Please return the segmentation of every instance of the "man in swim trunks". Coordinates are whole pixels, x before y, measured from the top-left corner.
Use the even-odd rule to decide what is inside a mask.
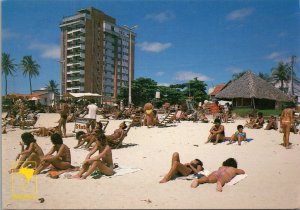
[[[198,159],[193,160],[189,163],[182,164],[180,161],[179,154],[180,153],[175,152],[172,157],[171,168],[169,171],[160,182],[161,183],[165,183],[169,181],[171,179],[177,174],[179,174],[182,176],[187,176],[190,174],[194,174],[199,172],[203,170],[203,163]]]
[[[289,108],[285,108],[282,113],[280,118],[280,122],[283,134],[283,146],[287,148],[285,149],[289,149],[289,139],[290,131],[292,123],[294,123],[293,110],[294,109]]]
[[[222,167],[221,167],[216,171],[213,172],[207,176],[204,176],[199,179],[194,179],[191,185],[192,188],[196,188],[199,184],[208,183],[217,183],[217,187],[216,190],[220,192],[222,192],[222,187],[227,183],[231,181],[234,176],[240,174],[244,174],[245,172],[244,170],[240,169],[237,168],[237,163],[235,159],[234,158],[230,158],[223,162]]]

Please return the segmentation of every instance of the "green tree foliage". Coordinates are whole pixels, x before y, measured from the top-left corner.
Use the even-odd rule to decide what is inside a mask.
[[[30,92],[32,95],[32,85],[31,80],[34,75],[35,77],[39,75],[39,70],[40,66],[32,58],[32,56],[24,56],[21,62],[20,66],[23,71],[23,75],[26,76],[28,75],[29,79],[30,87]]]
[[[5,82],[5,95],[7,95],[7,78],[9,75],[14,76],[13,74],[15,71],[16,64],[14,64],[14,59],[11,59],[9,54],[5,53],[2,53],[2,74],[4,74]]]
[[[54,80],[50,80],[48,84],[46,84],[46,89],[52,92],[56,95],[60,94],[59,93],[58,85]]]
[[[155,106],[159,107],[166,102],[173,104],[183,104],[189,96],[193,97],[195,102],[199,103],[198,102],[206,100],[208,97],[206,93],[206,84],[202,81],[200,81],[196,78],[192,80],[187,83],[170,85],[170,87],[162,86],[157,86],[157,83],[153,80],[149,78],[142,78],[135,79],[132,83],[132,101],[135,105],[139,106],[143,106],[146,102],[151,102],[155,103]],[[124,104],[128,104],[128,87],[122,87],[120,93],[117,98],[118,101],[123,100]],[[157,90],[160,91],[160,99],[155,101],[155,94]]]
[[[246,72],[247,71],[242,71],[244,72],[234,73],[232,76],[232,81],[236,80],[243,76]]]
[[[272,69],[272,77],[275,82],[280,82],[280,89],[283,90],[284,88],[284,82],[287,82],[290,78],[289,72],[289,68],[288,64],[287,64],[283,62],[279,62],[277,67],[273,68]]]
[[[132,81],[132,101],[134,105],[139,106],[143,106],[144,104],[153,100],[155,96],[155,93],[157,89],[157,83],[153,80],[149,78],[146,78],[142,77]],[[128,104],[128,87],[125,87],[121,88],[120,93],[117,98],[118,101],[123,100],[124,104]]]

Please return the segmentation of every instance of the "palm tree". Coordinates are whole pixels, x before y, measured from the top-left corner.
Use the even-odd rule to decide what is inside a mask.
[[[55,105],[55,99],[56,97],[59,93],[58,89],[58,85],[54,80],[50,80],[48,86],[46,83],[46,89],[52,93],[54,94],[54,99],[53,97],[54,103]]]
[[[283,85],[285,84],[283,83],[288,81],[290,77],[289,73],[289,69],[288,64],[281,62],[279,62],[277,67],[273,68],[272,69],[272,78],[273,78],[275,82],[280,82],[280,89],[282,90],[284,89]]]
[[[15,73],[15,70],[16,64],[12,63],[14,62],[14,59],[10,59],[10,55],[6,53],[2,53],[2,73],[4,74],[5,78],[5,95],[7,95],[7,78],[9,75],[14,76],[13,73],[14,71]]]
[[[20,65],[22,70],[23,70],[23,75],[26,76],[28,75],[30,84],[30,92],[32,95],[32,87],[31,80],[34,75],[35,77],[39,75],[39,70],[40,66],[32,58],[32,56],[24,56],[22,60]]]

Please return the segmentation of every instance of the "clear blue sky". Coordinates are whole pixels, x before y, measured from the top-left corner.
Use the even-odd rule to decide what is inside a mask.
[[[300,21],[299,0],[254,0],[250,1],[234,0],[179,0],[175,1],[167,0],[158,1],[144,0],[103,1],[45,0],[41,1],[37,0],[2,0],[2,51],[8,53],[18,64],[24,55],[32,55],[40,66],[40,75],[32,80],[33,89],[40,89],[52,79],[59,83],[60,32],[59,24],[63,17],[75,15],[77,10],[92,6],[115,18],[118,25],[139,26],[136,30],[137,35],[136,42],[135,77],[149,77],[161,84],[172,84],[181,83],[196,77],[206,82],[210,87],[219,83],[226,83],[234,73],[249,69],[255,72],[271,73],[271,68],[276,66],[279,61],[290,61],[291,54],[297,56],[296,74],[300,76],[300,37],[299,26]],[[8,92],[29,93],[29,79],[18,70],[16,77],[8,79]],[[2,78],[2,95],[4,92],[4,82]]]

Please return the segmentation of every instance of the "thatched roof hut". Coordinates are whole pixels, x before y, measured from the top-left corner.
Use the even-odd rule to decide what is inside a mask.
[[[271,84],[249,71],[242,76],[236,80],[226,85],[216,96],[216,98],[221,99],[240,99],[243,101],[247,101],[246,105],[252,105],[254,109],[256,104],[266,105],[265,101],[262,104],[262,100],[271,101],[275,106],[275,101],[284,102],[288,102],[293,100],[289,96],[280,90],[276,88]],[[243,102],[242,105],[243,107]]]

